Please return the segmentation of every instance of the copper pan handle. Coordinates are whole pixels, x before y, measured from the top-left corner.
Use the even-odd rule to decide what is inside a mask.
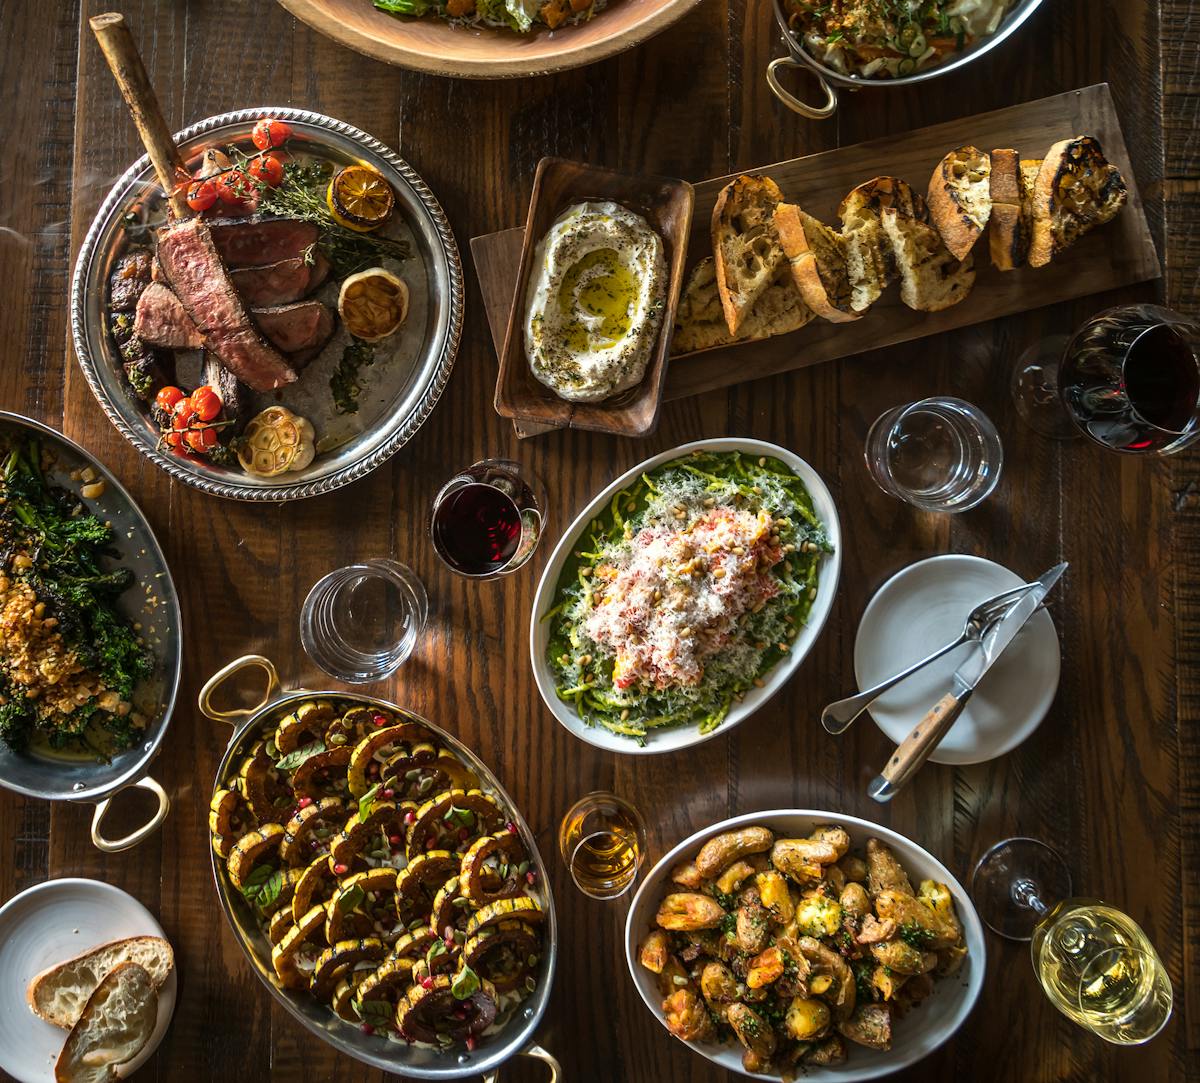
[[[91,827],[91,839],[98,849],[106,853],[116,853],[133,847],[146,839],[163,823],[170,809],[170,798],[158,782],[149,777],[145,777],[132,784],[154,794],[158,800],[158,808],[149,822],[122,838],[111,840],[100,834],[101,824],[111,804],[112,798],[106,798],[96,804]]]
[[[528,1057],[542,1061],[548,1066],[550,1073],[550,1083],[558,1083],[562,1069],[557,1059],[540,1045],[533,1044],[515,1055]],[[498,1068],[483,1077],[485,1083],[498,1083],[500,1076],[500,1069]]]
[[[250,717],[265,707],[275,698],[282,686],[275,666],[270,659],[262,655],[250,654],[241,657],[229,663],[216,672],[202,687],[198,696],[198,706],[201,713],[211,720],[225,722],[234,725],[238,721]],[[264,671],[267,678],[266,686],[259,702],[248,708],[217,709],[212,703],[213,694],[228,681],[243,671],[254,667]]]
[[[831,117],[836,110],[838,102],[836,92],[823,76],[811,70],[804,64],[789,56],[775,58],[767,65],[766,78],[769,86],[776,98],[793,111],[809,119],[819,120]],[[779,68],[786,68],[790,70],[802,70],[814,75],[825,95],[825,102],[819,106],[808,105],[797,98],[783,86],[777,73]]]

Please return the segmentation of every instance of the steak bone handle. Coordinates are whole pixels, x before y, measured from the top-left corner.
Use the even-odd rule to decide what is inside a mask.
[[[150,159],[160,184],[167,194],[173,215],[181,219],[191,215],[180,184],[188,177],[185,164],[163,115],[139,52],[122,13],[111,12],[92,17],[89,22],[116,82],[129,109],[136,128]]]
[[[881,773],[868,786],[868,795],[882,803],[891,800],[922,766],[962,712],[971,695],[970,689],[958,693],[948,692],[914,727],[896,750]]]

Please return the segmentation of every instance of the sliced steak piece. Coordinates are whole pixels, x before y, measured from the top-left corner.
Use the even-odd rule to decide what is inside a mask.
[[[128,253],[120,259],[110,278],[110,310],[117,312],[134,311],[141,294],[151,279],[152,253],[145,249],[137,249]]]
[[[281,305],[300,300],[318,288],[328,275],[330,268],[329,260],[314,248],[310,260],[303,255],[258,267],[236,269],[230,272],[230,278],[246,303],[252,306],[266,306]]]
[[[223,262],[230,268],[257,267],[303,256],[318,240],[319,228],[316,224],[297,219],[275,218],[276,219],[221,220],[210,223],[213,242]]]
[[[134,332],[151,345],[173,349],[195,349],[203,346],[204,338],[178,298],[168,287],[158,282],[151,282],[145,289],[138,301],[134,325]]]
[[[277,350],[264,341],[252,323],[221,261],[206,222],[199,218],[193,218],[160,230],[157,257],[172,289],[223,365],[250,387],[259,392],[269,391],[296,381],[296,373]]]
[[[252,309],[252,316],[266,337],[283,353],[290,354],[321,348],[328,340],[334,330],[334,317],[329,308],[319,301],[309,300],[294,304]]]
[[[247,422],[248,392],[244,385],[230,372],[224,367],[212,352],[205,350],[202,356],[201,375],[202,383],[212,387],[222,400],[224,419],[233,423],[221,435],[223,443],[228,443],[228,436],[239,434]]]

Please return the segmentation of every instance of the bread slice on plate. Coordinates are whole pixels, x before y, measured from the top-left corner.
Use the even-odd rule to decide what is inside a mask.
[[[902,216],[928,220],[928,211],[920,196],[904,180],[882,175],[853,188],[840,203],[838,214],[843,224],[842,233],[847,249],[847,260],[852,289],[852,308],[859,312],[865,311],[898,277],[894,254],[882,226],[881,212],[884,207],[894,208]]]
[[[99,945],[76,957],[46,969],[32,979],[27,989],[27,1002],[34,1013],[51,1024],[67,1029],[71,1028],[79,1018],[89,998],[105,976],[117,966],[126,962],[136,962],[148,973],[155,988],[161,987],[174,965],[172,946],[163,938],[151,936],[136,936]]]
[[[759,340],[797,330],[809,322],[814,316],[804,303],[791,278],[790,269],[785,262],[775,280],[763,293],[742,322],[737,336],[731,335],[726,324],[717,289],[713,257],[706,257],[694,267],[679,300],[676,323],[671,345],[672,356],[692,353],[738,342]]]
[[[849,322],[859,319],[862,313],[853,309],[854,291],[850,273],[846,240],[840,234],[793,204],[780,203],[775,212],[775,223],[783,249],[787,256],[796,285],[806,305],[818,316],[832,322]]]
[[[1091,136],[1079,136],[1055,143],[1049,150],[1033,183],[1031,194],[1032,230],[1029,259],[1030,266],[1041,267],[1091,229],[1113,219],[1126,202],[1127,189],[1120,171],[1104,157],[1099,142]]]
[[[756,302],[775,280],[776,273],[785,260],[773,222],[774,209],[784,196],[776,184],[770,177],[742,175],[725,187],[720,194],[714,207],[711,226],[717,288],[729,332],[736,337],[743,322]]]
[[[965,259],[987,226],[992,206],[990,186],[991,160],[988,154],[971,145],[966,145],[948,153],[935,168],[928,187],[927,201],[932,221],[950,253],[958,260]]]
[[[991,209],[988,233],[989,249],[993,265],[1002,271],[1010,271],[1027,263],[1031,229],[1029,191],[1026,176],[1031,170],[1034,176],[1041,165],[1041,160],[1021,161],[1017,152],[1009,148],[991,150],[990,198]]]
[[[55,1066],[56,1083],[110,1083],[118,1078],[117,1066],[133,1059],[148,1043],[156,1027],[158,1008],[158,996],[150,974],[136,962],[122,962],[105,975],[87,1001],[80,1016],[68,1036]]]
[[[971,254],[961,262],[949,252],[936,229],[926,221],[902,214],[894,207],[884,207],[881,211],[882,224],[896,261],[902,301],[913,310],[931,312],[940,311],[960,302],[968,295],[974,283],[975,273]]]

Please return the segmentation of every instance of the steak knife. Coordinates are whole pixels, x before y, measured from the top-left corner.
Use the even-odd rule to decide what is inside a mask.
[[[914,727],[899,746],[883,770],[869,785],[867,794],[877,801],[886,803],[909,781],[940,742],[960,715],[982,679],[1016,637],[1020,630],[1041,606],[1044,599],[1069,565],[1065,562],[1057,565],[1038,579],[1036,585],[1016,603],[985,637],[954,674],[952,688]]]

